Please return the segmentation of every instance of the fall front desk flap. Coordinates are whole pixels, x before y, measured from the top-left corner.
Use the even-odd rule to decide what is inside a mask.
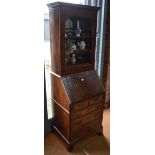
[[[72,74],[65,76],[62,77],[62,80],[64,84],[66,90],[71,104],[72,103],[78,102],[85,99],[102,94],[103,94],[103,90],[102,83],[97,74],[95,70],[91,70],[91,71],[82,72],[80,73]]]

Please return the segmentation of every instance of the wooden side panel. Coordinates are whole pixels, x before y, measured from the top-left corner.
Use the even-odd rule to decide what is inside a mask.
[[[59,29],[60,25],[59,20],[59,8],[49,8],[49,20],[50,36],[50,41],[51,57],[51,70],[56,73],[59,74],[61,73],[61,63],[60,46],[60,42]]]
[[[69,112],[70,111],[69,108],[69,101],[67,95],[67,94],[63,85],[61,78],[60,78],[56,76],[51,73],[51,95],[52,99],[53,99],[67,111]]]
[[[103,71],[103,75],[102,79],[105,90],[105,107],[109,107],[110,105],[110,0],[108,0],[107,3],[107,8],[106,21],[106,25],[105,40],[104,58]]]
[[[62,135],[66,138],[64,139],[67,139],[68,142],[70,138],[69,132],[70,134],[69,121],[69,114],[68,114],[58,105],[56,105],[58,104],[54,102],[54,110],[55,114],[53,122],[53,124],[58,130],[61,134]]]

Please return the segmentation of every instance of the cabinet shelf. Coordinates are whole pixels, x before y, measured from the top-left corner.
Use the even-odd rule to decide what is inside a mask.
[[[92,39],[92,37],[90,36],[81,36],[79,37],[73,36],[69,37],[65,37],[66,40],[70,39],[71,40],[75,40],[88,39]]]
[[[68,70],[72,69],[72,67],[77,68],[85,67],[83,68],[87,67],[91,67],[92,65],[88,63],[75,63],[77,64],[67,65],[66,66]]]
[[[77,49],[78,50],[73,50],[73,53],[71,54],[78,54],[87,53],[91,52],[91,49],[87,49],[83,50]]]

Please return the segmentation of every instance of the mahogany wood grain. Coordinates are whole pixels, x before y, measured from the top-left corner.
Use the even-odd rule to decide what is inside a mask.
[[[84,116],[77,119],[72,122],[72,129],[76,129],[85,124],[91,121],[94,121],[99,118],[102,118],[103,112],[103,110],[101,109],[99,109],[95,111],[90,114],[90,113],[86,115],[84,115]]]
[[[102,128],[101,123],[102,125],[102,119],[97,119],[99,120],[93,121],[90,123],[88,123],[84,125],[80,128],[78,128],[74,130],[72,130],[71,138],[72,142],[73,143],[74,143],[79,140],[90,135],[91,134],[95,134],[96,132],[97,131]]]
[[[79,102],[76,104],[74,104],[74,111],[82,110],[84,108],[88,106],[88,100],[84,100],[84,101]]]
[[[97,110],[98,112],[99,109],[103,109],[103,103],[98,103],[100,104],[96,104],[93,106],[88,106],[88,107],[77,112],[75,112],[72,114],[72,118],[73,120],[81,117],[87,114],[91,114],[90,113]]]
[[[55,115],[54,117],[53,124],[59,131],[60,132],[61,132],[64,137],[69,141],[70,137],[70,133],[69,122],[69,114],[67,114],[55,101],[54,103],[54,115]]]
[[[57,8],[49,8],[49,19],[50,35],[50,40],[51,62],[51,70],[56,73],[59,74],[61,74],[61,62],[60,64],[61,59],[60,48],[60,34],[59,27],[60,29],[59,18],[59,10],[61,9]]]
[[[89,105],[93,105],[97,103],[102,103],[103,105],[104,99],[103,95],[101,95],[99,96],[93,97],[93,98],[89,100]]]
[[[110,105],[110,0],[107,0],[107,12],[105,20],[106,20],[105,41],[104,57],[103,71],[103,75],[102,79],[103,85],[105,89],[105,102],[104,100],[105,104],[104,103],[105,107],[109,107]]]
[[[61,78],[56,76],[55,75],[51,73],[51,94],[52,92],[51,96],[53,100],[54,98],[54,101],[58,102],[59,104],[69,112],[70,111],[69,106],[69,101],[67,93],[64,86]]]
[[[59,2],[48,4],[49,10],[50,41],[51,55],[51,96],[54,103],[54,116],[53,127],[62,138],[65,142],[69,151],[73,150],[73,145],[80,140],[87,136],[91,134],[95,134],[97,131],[101,131],[102,127],[103,104],[104,96],[104,92],[101,80],[99,79],[98,75],[94,69],[95,57],[96,35],[97,12],[100,7],[87,6],[83,5],[71,4]],[[65,21],[69,16],[88,18],[91,20],[91,28],[92,32],[90,37],[91,41],[90,43],[91,61],[89,63],[70,65],[68,68],[65,64]]]
[[[58,76],[52,73],[51,74],[52,100],[53,98],[54,104],[54,117],[53,126],[60,135],[64,140],[68,146],[66,147],[70,150],[72,150],[73,145],[79,140],[90,134],[94,133],[98,131],[103,131],[101,130],[102,126],[102,120],[101,123],[97,124],[95,128],[93,127],[92,123],[95,123],[98,119],[100,120],[102,119],[103,111],[103,90],[101,86],[100,88],[101,82],[102,81],[91,80],[91,77],[95,77],[92,79],[98,79],[98,76],[95,71],[91,71],[87,72],[88,71],[80,73],[74,74],[72,74],[67,76],[70,79],[74,79],[76,80],[72,83],[68,81],[67,83],[64,79],[66,76]],[[85,77],[86,81],[89,80],[83,85],[78,85],[75,81],[79,80],[80,79],[81,81],[81,76],[79,75],[89,75],[87,80],[86,76]],[[73,138],[75,133],[74,131],[78,132],[78,129],[84,131],[89,131],[87,132],[83,133],[78,137],[80,138]],[[87,93],[85,92],[90,93],[90,94],[89,98],[85,100],[83,94],[83,93]],[[75,97],[75,93],[77,96],[78,102],[71,102],[74,100],[71,100]],[[89,90],[90,89],[95,89],[95,91]],[[92,96],[91,92],[94,92],[93,96]],[[84,90],[87,88],[88,92]],[[94,96],[96,93],[97,93],[97,96]],[[67,89],[66,85],[66,83],[68,87]]]
[[[70,99],[70,103],[73,103],[78,102],[82,100],[91,98],[91,97],[99,95],[103,93],[104,93],[102,83],[97,74],[95,70],[91,70],[91,71],[82,72],[80,73],[67,75],[62,77],[62,79],[64,83],[66,89],[69,97]]]

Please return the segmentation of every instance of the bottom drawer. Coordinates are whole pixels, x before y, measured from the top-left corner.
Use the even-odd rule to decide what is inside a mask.
[[[72,121],[71,124],[72,129],[76,129],[81,127],[79,126],[82,126],[87,123],[89,122],[93,122],[95,120],[99,120],[97,119],[102,118],[103,114],[103,110],[101,109],[99,110],[97,112],[97,110],[90,113],[84,116],[79,118]]]
[[[87,124],[86,125],[76,129],[77,130],[72,129],[71,138],[72,141],[77,140],[81,138],[89,135],[93,133],[95,134],[97,130],[99,130],[101,128],[102,124],[102,119],[97,119],[99,120],[96,120]]]

